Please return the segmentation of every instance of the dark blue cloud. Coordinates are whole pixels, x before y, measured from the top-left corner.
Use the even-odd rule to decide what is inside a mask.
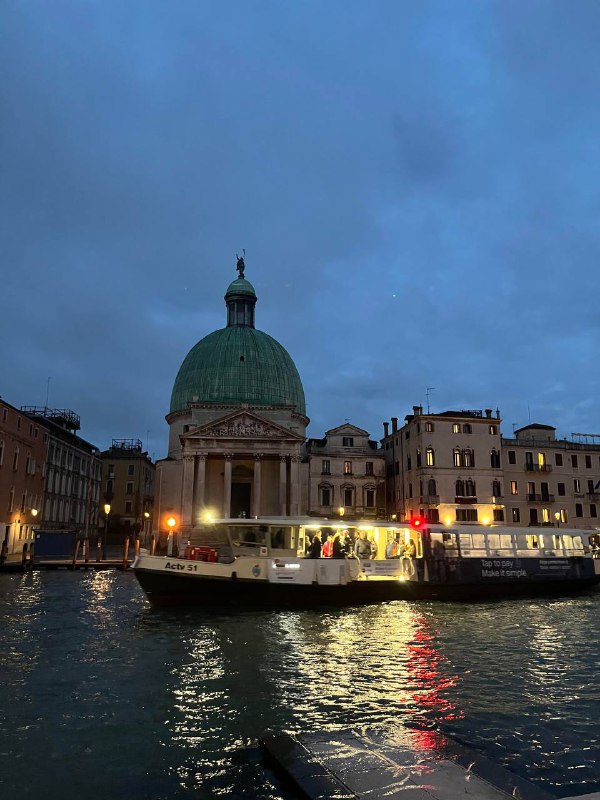
[[[347,418],[378,436],[383,418],[405,415],[432,385],[432,409],[499,406],[508,431],[532,418],[558,426],[560,433],[600,430],[595,359],[599,343],[597,290],[599,177],[598,38],[600,14],[596,3],[344,2],[288,4],[244,1],[221,3],[5,3],[0,9],[3,124],[0,130],[4,313],[0,325],[1,392],[11,403],[44,403],[47,376],[51,375],[51,404],[74,407],[82,416],[84,435],[103,446],[113,437],[142,436],[158,456],[166,449],[166,414],[172,383],[182,358],[197,340],[224,323],[223,293],[234,275],[235,252],[247,248],[248,275],[258,292],[257,323],[289,349],[303,377],[313,436]]]

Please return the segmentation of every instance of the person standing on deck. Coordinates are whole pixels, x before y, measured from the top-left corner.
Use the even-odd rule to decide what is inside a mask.
[[[356,542],[355,549],[355,553],[359,559],[368,560],[371,556],[371,546],[369,540],[368,542],[366,531],[359,531],[359,537]]]
[[[315,533],[309,549],[308,558],[320,558],[322,550],[321,531],[317,530]]]
[[[344,544],[338,531],[334,535],[333,539],[332,558],[345,558]]]
[[[331,558],[333,554],[333,538],[331,534],[327,534],[326,540],[323,544],[322,549],[322,557]]]

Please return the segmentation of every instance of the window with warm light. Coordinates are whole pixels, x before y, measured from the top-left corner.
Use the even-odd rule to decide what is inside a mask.
[[[427,466],[435,466],[435,456],[434,451],[432,447],[427,447],[426,452],[426,460]]]
[[[344,466],[343,471],[345,475],[351,475],[352,473],[352,462],[350,461],[344,461]]]
[[[518,482],[516,481],[511,481],[510,484],[511,495],[517,495],[518,493]]]
[[[425,425],[425,431],[428,432],[434,432],[434,423],[430,422],[426,422]]]
[[[452,426],[452,432],[456,434],[461,432],[461,428],[460,424],[456,423],[455,422]]]
[[[460,449],[456,448],[454,448],[453,453],[453,463],[455,467],[461,467],[462,465],[462,460],[461,453]]]

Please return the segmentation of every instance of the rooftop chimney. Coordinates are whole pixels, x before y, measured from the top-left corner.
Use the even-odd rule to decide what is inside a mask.
[[[388,422],[384,422],[383,424],[384,432],[384,437],[388,437],[389,433],[389,424]]]
[[[398,419],[397,417],[393,417],[391,418],[392,428],[392,433],[394,433],[397,431],[398,427],[397,428]]]
[[[491,418],[492,414],[492,409],[485,409],[485,413],[487,418]]]

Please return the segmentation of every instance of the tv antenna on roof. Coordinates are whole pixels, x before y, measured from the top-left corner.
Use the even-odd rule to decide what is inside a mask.
[[[427,414],[430,414],[430,393],[435,390],[435,387],[427,387],[426,391],[427,407]]]

